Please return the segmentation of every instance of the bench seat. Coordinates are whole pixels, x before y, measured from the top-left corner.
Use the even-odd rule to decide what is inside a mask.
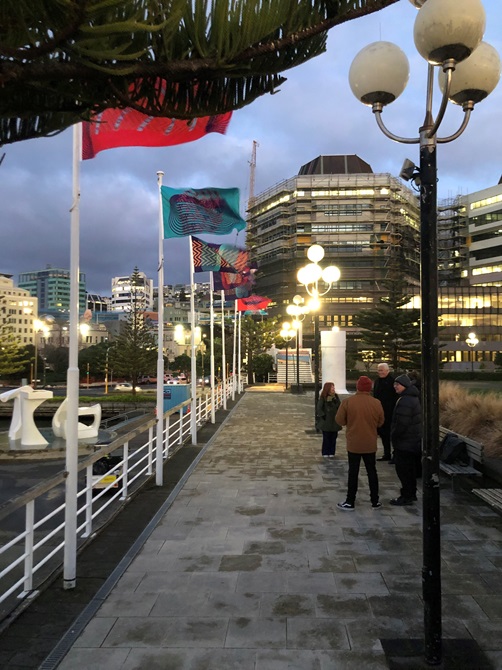
[[[452,481],[452,488],[455,489],[455,478],[458,476],[471,476],[478,477],[483,476],[483,473],[475,467],[475,463],[480,464],[484,463],[484,448],[482,444],[448,429],[440,426],[439,433],[441,442],[447,434],[452,434],[458,436],[465,443],[469,460],[468,464],[453,463],[449,464],[441,461],[439,462],[441,472],[451,477]]]
[[[502,512],[502,489],[473,489],[472,492],[477,496],[486,502],[492,507],[496,509],[497,511]]]

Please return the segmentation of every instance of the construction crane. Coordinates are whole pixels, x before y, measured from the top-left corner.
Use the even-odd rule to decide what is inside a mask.
[[[251,156],[249,163],[250,167],[249,192],[248,203],[248,210],[250,209],[253,203],[255,195],[255,182],[256,162],[257,148],[260,144],[255,140],[253,140],[253,146]]]

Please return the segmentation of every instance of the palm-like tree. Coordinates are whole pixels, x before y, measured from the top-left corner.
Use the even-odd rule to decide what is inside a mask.
[[[322,53],[325,49],[328,29],[393,4],[398,0],[51,0],[0,0],[0,145],[55,133],[106,108],[134,108],[151,115],[189,119],[241,108],[265,93],[273,93],[285,80],[281,73]]]

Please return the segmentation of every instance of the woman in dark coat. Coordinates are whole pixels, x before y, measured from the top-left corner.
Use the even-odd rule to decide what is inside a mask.
[[[338,431],[343,428],[335,422],[335,416],[340,405],[340,399],[335,390],[334,382],[325,382],[317,404],[316,413],[316,427],[323,432],[322,451],[323,458],[334,458]]]
[[[401,493],[399,497],[392,499],[390,503],[397,506],[410,505],[417,500],[417,460],[421,450],[422,426],[422,415],[418,389],[406,374],[397,377],[394,382],[394,386],[399,396],[394,409],[391,426],[391,440],[394,451],[395,469],[401,483]]]

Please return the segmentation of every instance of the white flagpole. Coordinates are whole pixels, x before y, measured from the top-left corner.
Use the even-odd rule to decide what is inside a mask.
[[[192,397],[191,410],[191,430],[192,444],[197,445],[197,383],[196,360],[195,329],[195,297],[196,285],[194,282],[194,266],[192,240],[192,236],[189,236],[190,254],[190,272],[191,294],[190,302],[191,316],[191,393]]]
[[[243,386],[241,378],[241,369],[242,365],[241,360],[241,319],[242,313],[240,309],[238,312],[238,323],[239,327],[238,334],[238,390],[240,394],[243,390]]]
[[[164,420],[164,364],[163,347],[164,331],[163,312],[164,304],[163,297],[164,275],[164,256],[163,251],[164,233],[163,220],[162,197],[161,189],[164,172],[158,171],[157,176],[159,203],[158,259],[158,329],[157,346],[158,350],[157,367],[156,410],[157,419],[156,434],[156,451],[155,455],[156,467],[156,485],[160,487],[163,483]]]
[[[79,222],[80,188],[80,165],[82,140],[81,123],[73,125],[73,176],[70,242],[70,297],[69,342],[69,361],[67,373],[67,402],[65,508],[63,589],[73,589],[76,585],[77,516],[78,468],[78,414],[79,392],[78,348],[79,336],[78,328],[79,310]]]
[[[236,371],[236,366],[237,344],[237,299],[235,299],[234,304],[234,317],[233,340],[233,352],[232,367],[233,371],[232,386],[232,400],[235,401],[236,385],[237,380]]]
[[[225,333],[224,322],[225,316],[224,312],[225,302],[225,294],[223,289],[221,292],[221,305],[222,323],[221,327],[222,341],[222,372],[223,394],[223,407],[226,411],[227,407],[226,378],[226,364],[225,341]]]
[[[214,290],[214,276],[212,271],[210,274],[210,364],[211,386],[211,423],[215,424],[215,371],[214,348],[214,298],[213,294]]]

